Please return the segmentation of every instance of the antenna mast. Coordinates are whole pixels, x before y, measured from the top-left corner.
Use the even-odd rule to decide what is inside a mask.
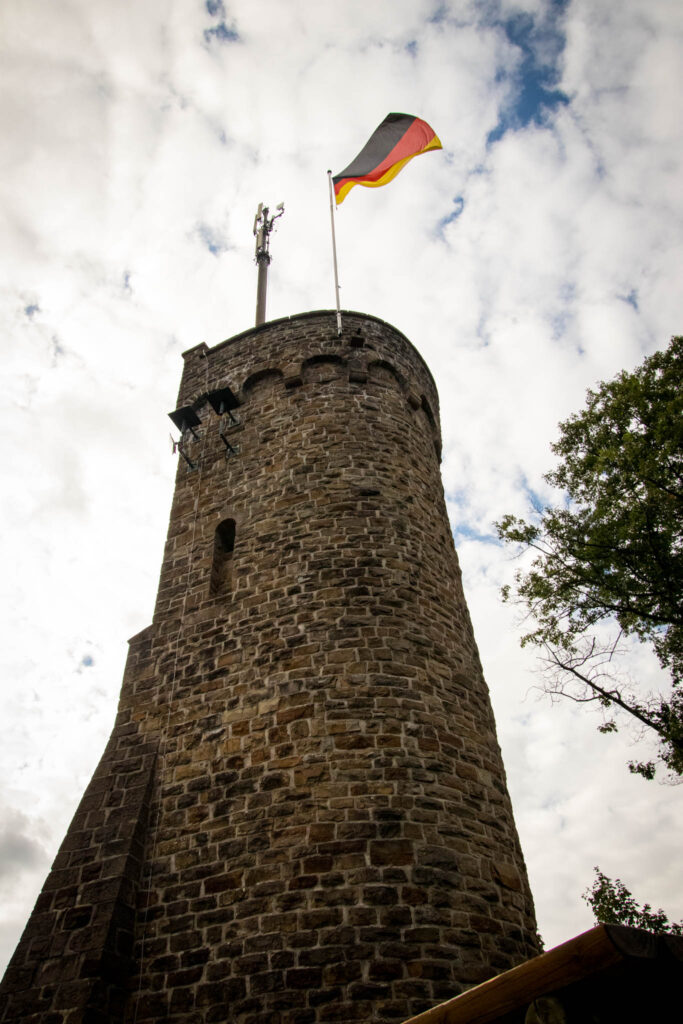
[[[284,203],[279,203],[276,208],[278,212],[269,218],[269,208],[262,203],[259,204],[254,222],[253,233],[256,239],[255,258],[258,268],[257,297],[255,326],[265,323],[266,305],[267,279],[268,266],[271,261],[269,250],[269,239],[274,223],[284,212]]]

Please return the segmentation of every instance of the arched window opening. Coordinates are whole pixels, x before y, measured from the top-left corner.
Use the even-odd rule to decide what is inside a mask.
[[[219,523],[215,531],[213,556],[210,587],[210,594],[214,596],[227,593],[230,589],[232,574],[232,565],[234,552],[236,524],[234,519],[227,519]]]
[[[273,387],[283,376],[282,372],[279,368],[271,367],[259,369],[250,375],[245,381],[243,387],[244,394],[249,396],[251,392],[262,386],[266,388]]]
[[[436,431],[436,423],[435,418],[430,405],[428,401],[424,395],[421,395],[421,405],[424,412],[429,422],[432,429]]]
[[[302,373],[306,382],[319,383],[327,383],[341,377],[344,361],[341,356],[333,353],[321,353],[305,360],[302,364]]]
[[[330,364],[343,364],[344,360],[340,355],[333,353],[321,353],[305,359],[303,364],[304,366],[319,365],[327,363]]]
[[[371,381],[377,384],[403,387],[404,383],[404,379],[392,364],[384,360],[375,360],[368,365],[368,369]]]

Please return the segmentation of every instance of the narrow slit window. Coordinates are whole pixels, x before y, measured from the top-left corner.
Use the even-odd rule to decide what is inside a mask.
[[[213,558],[210,587],[210,593],[214,596],[227,593],[230,588],[231,584],[235,539],[235,529],[236,525],[234,519],[226,519],[217,526],[214,537],[214,543]]]

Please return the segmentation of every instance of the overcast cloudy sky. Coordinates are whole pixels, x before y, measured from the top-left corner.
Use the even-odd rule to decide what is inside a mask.
[[[637,363],[682,330],[683,7],[679,0],[233,0],[3,0],[0,10],[0,243],[4,256],[2,291],[2,621],[0,719],[0,961],[9,956],[111,728],[129,638],[151,619],[175,470],[168,437],[184,350],[203,340],[212,345],[252,325],[255,300],[252,223],[258,201],[287,204],[272,245],[268,317],[333,306],[326,169],[344,169],[388,111],[418,114],[433,126],[445,148],[414,160],[387,189],[353,189],[337,215],[342,305],[383,317],[412,338],[434,372],[442,403],[445,486],[543,935],[551,946],[592,925],[581,896],[595,865],[681,918],[682,791],[629,776],[623,764],[636,752],[628,733],[601,737],[585,711],[537,699],[534,654],[518,649],[516,616],[497,597],[515,565],[494,539],[491,523],[506,512],[525,513],[534,494],[549,498],[543,479],[558,421],[581,407],[586,388]],[[656,680],[656,667],[643,656],[637,671]]]

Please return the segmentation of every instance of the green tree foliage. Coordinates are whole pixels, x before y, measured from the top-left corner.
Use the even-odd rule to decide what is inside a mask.
[[[602,873],[596,865],[594,869],[596,875],[592,887],[583,893],[582,898],[590,907],[594,915],[596,924],[620,924],[643,929],[655,933],[665,933],[683,935],[683,922],[678,923],[670,922],[665,912],[661,909],[653,911],[649,903],[639,906],[631,893],[619,878],[613,881]]]
[[[529,568],[516,571],[514,587],[503,588],[503,597],[522,603],[532,627],[521,642],[541,647],[549,670],[547,690],[584,702],[597,702],[609,713],[621,709],[658,735],[660,760],[676,775],[683,775],[683,487],[683,338],[675,337],[666,350],[654,354],[632,373],[624,372],[587,393],[586,409],[560,424],[560,438],[551,448],[559,458],[558,468],[546,475],[545,480],[565,493],[564,505],[537,509],[534,523],[507,514],[496,526],[500,538],[535,553]],[[671,694],[647,695],[616,677],[616,653],[627,635],[651,645],[672,680]],[[656,762],[632,763],[630,769],[650,779],[655,775]],[[609,732],[618,728],[613,717],[606,717],[600,731]],[[604,623],[614,624],[616,633],[605,642]]]

